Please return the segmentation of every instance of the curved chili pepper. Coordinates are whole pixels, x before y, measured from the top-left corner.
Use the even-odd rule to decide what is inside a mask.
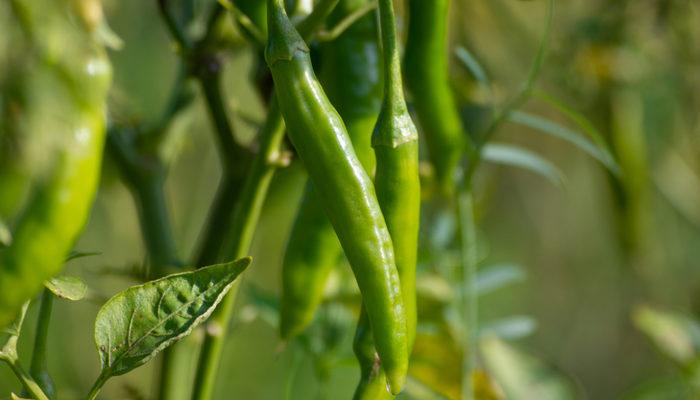
[[[418,135],[417,130],[409,114],[403,92],[400,61],[392,0],[381,0],[379,3],[384,61],[384,74],[385,92],[381,112],[374,130],[372,141],[377,160],[377,168],[375,182],[379,203],[386,220],[392,239],[406,312],[408,355],[409,357],[415,335],[416,321],[415,275],[418,241],[420,205],[419,161],[418,152]],[[378,359],[374,353],[370,325],[364,307],[359,321],[353,348],[361,366],[361,380],[355,393],[355,399],[380,399],[393,397],[386,390],[386,378],[381,370],[377,368]]]
[[[344,120],[356,154],[366,171],[371,175],[375,162],[371,144],[371,134],[381,106],[382,91],[376,21],[370,14],[356,22],[335,40],[322,48],[322,65],[321,80],[330,100]],[[331,269],[342,254],[341,246],[312,185],[308,182],[287,246],[283,263],[282,294],[280,321],[281,336],[288,339],[304,330],[312,320],[315,312],[322,300],[324,287]],[[366,4],[368,0],[342,0],[328,20],[333,23]]]
[[[49,134],[59,143],[48,157],[55,155],[55,160],[47,177],[38,183],[14,225],[12,245],[0,251],[0,328],[9,323],[25,301],[39,291],[45,280],[59,272],[78,235],[85,225],[98,186],[105,132],[106,96],[111,78],[111,68],[103,48],[91,37],[95,21],[83,20],[85,26],[79,27],[60,20],[62,26],[72,26],[69,31],[76,42],[62,49],[60,54],[49,46],[47,37],[53,33],[34,20],[35,14],[48,15],[55,13],[51,18],[62,18],[60,12],[53,8],[64,7],[72,2],[62,1],[58,4],[42,3],[49,11],[45,11],[36,4],[25,3],[17,12],[21,17],[21,23],[36,46],[39,58],[42,62],[38,68],[44,69],[53,83],[54,90],[38,92],[38,96],[53,96],[51,101],[58,101],[65,112]],[[29,105],[24,118],[47,118],[38,110],[33,110]]]
[[[424,134],[430,159],[434,167],[437,181],[441,191],[449,195],[455,188],[455,173],[468,140],[461,122],[449,84],[448,69],[448,39],[447,35],[449,0],[409,0],[409,25],[404,62],[407,86],[412,96],[419,124]]]
[[[269,41],[266,51],[266,59],[272,73],[280,106],[290,138],[307,170],[325,211],[333,226],[353,270],[372,326],[375,343],[392,392],[398,393],[404,385],[407,368],[406,316],[390,236],[380,209],[372,183],[356,156],[342,120],[331,104],[313,71],[307,47],[287,16],[281,0],[268,0],[268,21]]]

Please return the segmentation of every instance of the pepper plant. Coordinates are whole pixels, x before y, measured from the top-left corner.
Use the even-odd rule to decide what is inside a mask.
[[[571,144],[604,168],[611,183],[633,197],[634,156],[611,150],[630,143],[612,143],[584,116],[539,84],[556,29],[555,0],[527,3],[540,20],[535,51],[517,86],[510,90],[493,78],[467,42],[454,43],[454,15],[470,5],[446,0],[156,0],[138,7],[153,7],[168,38],[176,73],[162,110],[155,117],[129,116],[111,82],[119,73],[109,61],[130,44],[111,29],[99,0],[9,0],[0,6],[14,45],[0,46],[5,62],[0,68],[0,357],[20,383],[10,398],[67,399],[50,362],[53,309],[64,300],[98,302],[94,325],[95,358],[100,365],[80,399],[117,398],[109,388],[114,379],[151,362],[157,371],[146,391],[127,386],[128,398],[211,400],[225,397],[218,388],[229,376],[245,376],[246,370],[228,371],[225,348],[233,328],[260,319],[279,333],[280,351],[294,360],[287,370],[285,398],[298,398],[296,381],[304,359],[311,364],[321,398],[388,399],[571,399],[583,397],[583,389],[560,369],[508,342],[534,333],[537,321],[529,315],[513,315],[490,321],[479,316],[481,298],[530,276],[519,264],[487,264],[487,240],[479,226],[493,176],[483,172],[487,163],[531,171],[561,189],[566,178],[556,165],[537,152],[497,136],[513,124]],[[95,197],[117,178],[128,189],[135,206],[145,257],[135,268],[99,268],[100,276],[117,273],[133,282],[109,292],[62,271],[67,264],[104,258],[99,249],[75,250],[92,210],[105,206]],[[186,116],[202,109],[217,152],[218,180],[192,166],[199,180],[217,185],[196,240],[183,245],[181,224],[174,219],[168,183],[181,147],[178,125],[190,136],[200,133]],[[274,200],[276,185],[287,180],[300,188],[301,198],[282,196],[292,224],[282,246],[268,252],[279,255],[279,294],[243,281],[246,270],[261,268],[254,244],[265,223],[267,204]],[[634,319],[688,373],[683,385],[694,391],[695,349],[677,348],[656,325],[672,330],[679,322],[644,308]],[[233,73],[247,81],[265,112],[249,116],[229,95],[233,58],[248,57]],[[328,384],[333,372],[349,365],[358,373],[351,389],[339,394]],[[17,344],[29,340],[26,326],[36,314],[29,364]],[[569,121],[563,123],[525,109],[533,103]],[[683,320],[683,337],[695,348],[694,322]],[[241,135],[243,124],[254,133]]]

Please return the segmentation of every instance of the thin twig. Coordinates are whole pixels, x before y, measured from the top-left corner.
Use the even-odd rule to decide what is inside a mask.
[[[490,140],[502,123],[506,120],[510,113],[522,106],[532,94],[536,80],[539,77],[549,43],[554,11],[554,0],[549,0],[546,19],[546,23],[539,47],[530,69],[526,80],[520,90],[498,111],[494,115],[481,140],[477,141],[475,150],[468,157],[464,175],[459,186],[457,202],[459,208],[461,235],[461,252],[462,256],[461,269],[463,280],[463,286],[467,289],[462,299],[463,320],[465,329],[463,341],[463,355],[462,398],[466,400],[474,399],[472,379],[473,373],[476,366],[476,353],[478,325],[478,299],[475,288],[475,277],[478,260],[477,255],[476,229],[474,219],[473,180],[475,173],[483,158],[483,148]]]
[[[322,0],[314,6],[313,11],[297,24],[296,28],[301,36],[307,41],[314,33],[318,31],[333,10],[339,2],[339,0]]]
[[[371,12],[377,8],[378,2],[375,0],[360,7],[344,17],[334,26],[329,30],[323,30],[317,33],[316,36],[319,41],[332,41],[341,35],[351,26],[357,21],[363,17],[368,13]]]
[[[48,371],[47,360],[47,341],[54,297],[53,293],[45,287],[42,292],[40,305],[35,334],[34,346],[29,371],[30,375],[35,379],[45,393],[52,397],[54,393],[53,383]]]
[[[12,358],[0,353],[0,361],[5,361],[11,369],[17,378],[22,384],[25,390],[33,397],[37,400],[49,400],[48,396],[43,391],[34,379],[26,372],[17,358]]]
[[[462,293],[462,309],[465,321],[462,342],[462,346],[464,354],[462,360],[462,399],[471,400],[474,396],[472,377],[476,366],[476,352],[478,325],[478,301],[476,287],[476,272],[478,260],[476,231],[475,227],[473,197],[470,188],[462,188],[458,195],[458,209],[461,240],[460,245],[460,250],[462,266],[462,285],[465,289]]]
[[[514,95],[506,103],[500,110],[495,112],[490,123],[486,129],[481,139],[476,144],[476,150],[469,158],[468,163],[463,181],[463,185],[469,187],[472,183],[473,176],[481,161],[483,155],[481,150],[491,139],[499,127],[504,122],[512,112],[522,106],[530,97],[533,93],[535,83],[540,74],[549,44],[554,12],[554,0],[550,0],[547,9],[546,23],[537,53],[533,61],[526,80],[519,91]]]
[[[170,9],[168,0],[158,0],[159,10],[164,21],[171,35],[176,41],[182,51],[187,51],[190,47],[189,43],[186,36],[172,14]]]
[[[231,12],[234,18],[239,25],[249,36],[253,41],[254,46],[261,48],[264,47],[266,39],[264,34],[247,15],[240,10],[235,4],[228,0],[219,0],[219,3],[230,12]]]
[[[260,151],[255,158],[247,178],[231,224],[232,231],[226,241],[227,247],[223,249],[221,257],[225,259],[236,259],[247,255],[262,211],[262,207],[274,172],[279,165],[280,149],[284,135],[284,123],[277,106],[276,100],[272,99],[268,117],[260,132]],[[237,290],[240,280],[237,280],[230,291],[215,310],[213,314],[206,323],[205,330],[205,337],[198,364],[194,389],[192,395],[192,400],[207,400],[211,398],[221,356],[222,347],[228,329]]]

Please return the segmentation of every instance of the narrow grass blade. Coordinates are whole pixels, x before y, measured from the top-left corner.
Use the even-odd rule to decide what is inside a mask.
[[[502,144],[492,143],[485,146],[483,150],[483,158],[488,161],[499,164],[521,168],[532,172],[544,177],[557,187],[562,187],[565,181],[564,174],[553,164],[539,155],[529,150],[517,146]]]

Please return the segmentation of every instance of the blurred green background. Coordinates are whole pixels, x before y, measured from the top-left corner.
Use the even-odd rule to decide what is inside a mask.
[[[564,172],[565,184],[559,188],[531,172],[491,165],[481,170],[475,188],[479,238],[484,264],[513,263],[523,266],[527,277],[521,282],[480,298],[480,321],[511,315],[531,315],[537,329],[515,345],[548,361],[573,379],[585,399],[616,399],[649,382],[684,375],[675,364],[655,348],[633,324],[632,313],[641,305],[648,304],[696,316],[700,313],[700,109],[700,2],[693,0],[570,0],[557,2],[550,46],[537,86],[587,117],[608,141],[626,177],[618,182],[595,160],[569,144],[512,123],[502,125],[495,140],[516,143],[548,158]],[[279,293],[281,257],[303,184],[304,169],[296,162],[276,174],[251,252],[255,262],[245,275],[237,322],[227,342],[215,398],[220,399],[282,399],[288,389],[292,399],[350,398],[360,373],[350,357],[351,325],[342,340],[340,354],[326,382],[319,380],[311,358],[292,344],[284,347],[269,319],[256,317],[251,292]],[[134,282],[126,278],[105,274],[105,268],[124,270],[145,260],[134,202],[111,161],[106,160],[101,188],[89,223],[76,248],[82,251],[96,251],[102,254],[69,262],[67,272],[87,279],[92,299],[78,303],[56,302],[49,345],[50,366],[62,400],[83,397],[100,369],[92,337],[92,324],[101,301]],[[105,0],[105,13],[113,30],[124,42],[123,48],[110,54],[115,73],[111,97],[112,113],[123,121],[155,121],[163,107],[176,74],[177,59],[155,1]],[[492,81],[496,100],[507,98],[524,81],[542,35],[545,1],[453,0],[451,15],[453,47],[464,46],[478,59]],[[176,123],[166,190],[179,257],[190,260],[221,173],[207,113],[200,99]],[[224,89],[238,139],[248,142],[256,130],[250,120],[263,120],[263,105],[249,79],[257,54],[242,43],[226,54]],[[106,399],[128,398],[130,392],[153,394],[157,363],[153,363],[110,381],[103,392]],[[486,94],[452,56],[453,84],[468,111],[489,106]],[[524,109],[566,126],[581,129],[547,103],[534,99]],[[18,387],[7,366],[0,366],[0,399]],[[31,333],[36,310],[31,309],[21,349],[24,359],[31,353]],[[0,32],[11,30],[14,22],[6,4],[0,4]],[[433,227],[422,228],[423,241],[432,241]],[[198,1],[196,12],[206,10],[210,2]],[[429,256],[422,270],[432,270]]]

